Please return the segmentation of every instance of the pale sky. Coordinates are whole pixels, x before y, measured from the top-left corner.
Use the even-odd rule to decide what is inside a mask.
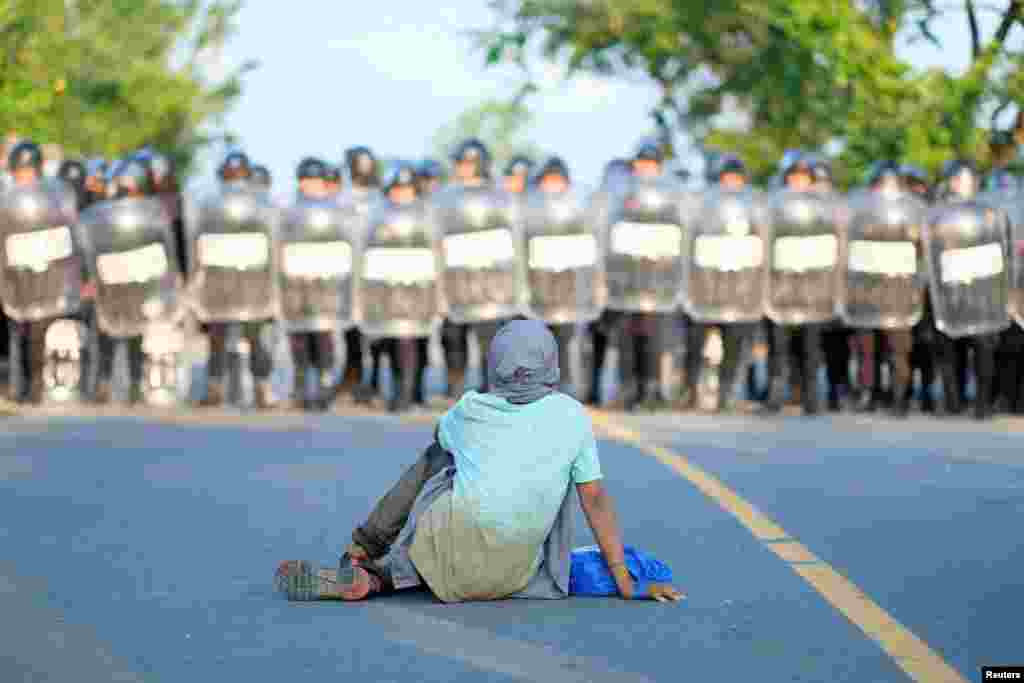
[[[490,25],[492,16],[484,0],[449,0],[441,5],[410,0],[391,0],[375,3],[322,0],[291,0],[286,3],[250,0],[240,16],[240,31],[227,46],[224,59],[229,64],[257,58],[262,66],[247,77],[244,93],[226,123],[241,136],[243,147],[255,161],[266,164],[274,174],[275,194],[288,195],[294,188],[294,169],[303,155],[321,155],[334,162],[340,161],[345,147],[366,143],[380,155],[418,158],[429,152],[434,133],[462,111],[491,96],[507,97],[518,82],[515,71],[484,69],[482,53],[470,51],[470,41],[460,32]],[[607,159],[629,153],[638,138],[652,130],[648,113],[656,98],[654,87],[582,77],[563,83],[556,68],[551,67],[544,95],[529,100],[536,119],[529,136],[542,149],[562,154],[580,184],[595,184]],[[967,62],[969,49],[962,21],[936,27],[945,44],[941,50],[925,43],[904,48],[904,55],[918,65],[962,69]],[[212,166],[198,184],[212,181]],[[1017,26],[1014,43],[1020,42],[1022,29]],[[993,20],[984,25],[990,35]]]

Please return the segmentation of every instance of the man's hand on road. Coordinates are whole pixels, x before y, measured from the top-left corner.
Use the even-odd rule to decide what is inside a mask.
[[[649,596],[653,599],[659,602],[677,602],[682,600],[685,596],[674,588],[671,584],[657,583],[651,583],[648,589]]]

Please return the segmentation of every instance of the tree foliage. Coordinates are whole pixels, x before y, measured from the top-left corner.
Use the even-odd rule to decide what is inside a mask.
[[[494,26],[476,33],[489,65],[515,62],[528,71],[532,45],[539,45],[542,59],[567,59],[571,70],[617,77],[645,77],[662,95],[653,115],[667,140],[673,132],[684,131],[707,147],[732,149],[743,154],[759,174],[766,175],[785,149],[796,147],[821,150],[832,143],[841,149],[840,167],[859,175],[875,158],[902,157],[934,170],[951,155],[970,155],[984,162],[1002,161],[1016,145],[989,145],[997,117],[1024,97],[1024,53],[1007,48],[1007,38],[1024,14],[1024,0],[957,0],[940,4],[934,0],[548,0],[493,0]],[[897,55],[897,37],[939,43],[933,29],[938,22],[964,21],[972,38],[969,69],[963,74],[916,69]],[[978,13],[990,12],[996,29],[985,35]],[[722,114],[740,115],[745,125],[728,126]],[[1013,127],[1014,143],[1024,142],[1024,124]]]
[[[241,6],[240,0],[0,0],[0,126],[21,136],[62,145],[67,156],[93,154],[114,157],[148,144],[169,154],[185,168],[197,149],[209,141],[205,128],[224,114],[240,93],[243,75],[255,65],[250,63],[218,80],[204,67],[234,29],[234,21]]]

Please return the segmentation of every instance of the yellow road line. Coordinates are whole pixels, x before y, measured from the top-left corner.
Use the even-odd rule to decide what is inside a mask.
[[[784,530],[712,475],[688,461],[685,457],[647,439],[635,432],[618,424],[606,413],[591,411],[593,422],[607,436],[637,448],[671,468],[742,523],[753,535],[787,564],[835,608],[882,648],[912,680],[930,683],[967,683],[960,673],[950,666],[922,640],[897,621],[851,582],[793,538]]]

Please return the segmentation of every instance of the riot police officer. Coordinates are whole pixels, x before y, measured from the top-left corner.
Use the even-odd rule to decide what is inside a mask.
[[[307,401],[306,379],[308,368],[313,367],[319,380],[315,406],[322,407],[333,384],[331,376],[334,365],[334,341],[330,329],[316,331],[289,331],[288,335],[294,369],[293,386],[289,402],[291,408],[301,410],[311,406]],[[313,204],[331,199],[328,178],[331,171],[325,162],[319,159],[308,157],[300,162],[297,170],[298,188],[297,204]]]
[[[114,189],[113,201],[150,197],[154,194],[150,175],[140,159],[131,159],[119,165],[111,179],[111,183]],[[99,403],[109,403],[112,396],[112,382],[117,339],[100,329],[98,329],[98,382],[94,399]],[[129,367],[129,402],[134,404],[142,401],[142,388],[144,361],[143,342],[142,334],[125,338]]]
[[[506,223],[497,232],[511,228],[506,214],[508,195],[491,187],[491,154],[480,140],[474,138],[463,141],[455,148],[451,156],[454,172],[453,182],[435,197],[434,204],[438,207],[442,245],[453,228],[468,220],[496,220]],[[473,329],[483,356],[504,319],[503,315],[487,316],[491,319],[471,323],[457,322],[453,319],[459,317],[451,311],[455,299],[471,293],[449,285],[445,291],[449,307],[449,314],[442,326],[442,342],[448,373],[448,397],[458,399],[465,389],[465,377],[468,361],[468,332]],[[506,272],[501,274],[469,268],[467,277],[477,278],[475,285],[466,288],[475,292],[485,289],[493,296],[501,295],[508,300],[518,298],[515,284],[500,291],[483,283],[505,278]],[[452,265],[450,257],[446,257],[447,270],[442,277],[451,278]],[[497,301],[489,301],[486,306],[505,310],[509,305],[499,305]],[[482,212],[482,217],[464,215],[471,209]],[[486,368],[483,368],[485,390],[487,386]]]
[[[224,402],[226,395],[226,374],[230,364],[233,375],[240,371],[241,357],[236,353],[228,351],[228,333],[231,325],[238,324],[241,328],[241,335],[249,344],[251,369],[255,382],[255,397],[257,407],[263,409],[270,407],[273,402],[270,380],[273,364],[273,359],[260,334],[260,330],[267,320],[250,320],[242,322],[208,320],[204,326],[208,332],[210,344],[207,391],[206,396],[200,401],[203,406],[218,406]],[[227,155],[218,170],[223,195],[231,192],[250,193],[254,191],[251,185],[252,166],[248,156],[241,151],[233,151]],[[195,270],[199,270],[203,264],[196,263]]]
[[[716,318],[713,313],[702,315],[703,322],[685,313],[686,339],[684,355],[685,381],[679,407],[684,411],[696,408],[698,397],[698,386],[706,334],[713,324],[720,328],[723,352],[720,371],[717,412],[731,411],[734,406],[735,381],[744,343],[750,337],[753,330],[754,319],[742,317],[748,308],[757,311],[753,315],[760,316],[760,289],[748,293],[758,302],[751,307],[746,301],[726,307],[719,300],[711,309],[727,309],[728,315]],[[701,215],[702,220],[712,223],[724,223],[724,234],[715,236],[728,239],[753,237],[762,239],[753,213],[758,210],[754,198],[744,191],[749,181],[746,166],[740,158],[731,154],[723,154],[716,160],[708,179],[720,188],[718,193],[709,193],[707,201],[712,203]],[[761,272],[756,268],[739,267],[745,256],[738,252],[731,255],[733,262],[727,265],[728,270],[749,270],[748,280],[760,281]],[[718,225],[700,225],[693,228],[698,231],[708,230]],[[707,264],[707,269],[715,271],[718,264]],[[690,292],[689,300],[695,300],[697,292]],[[742,266],[751,266],[755,261],[749,260]],[[730,214],[725,217],[717,214],[726,211]],[[696,272],[695,263],[690,266]]]
[[[367,327],[367,333],[376,337],[375,345],[381,355],[377,362],[386,354],[390,357],[394,380],[394,392],[387,405],[390,412],[405,412],[416,400],[418,378],[425,370],[419,349],[429,338],[437,312],[437,284],[433,235],[428,212],[417,197],[415,165],[405,162],[396,162],[389,170],[383,183],[384,197],[372,212],[363,256],[361,301],[363,308],[360,324]],[[426,258],[426,272],[410,272],[408,260],[393,265],[370,264],[371,254],[378,257],[401,252]],[[421,268],[424,261],[415,259]]]
[[[770,386],[766,409],[772,412],[780,410],[784,401],[784,370],[787,364],[794,395],[799,395],[805,416],[818,413],[817,374],[822,358],[821,333],[826,321],[832,319],[834,306],[834,266],[838,254],[837,247],[834,202],[822,196],[822,172],[815,181],[814,160],[804,153],[792,153],[783,160],[781,172],[783,187],[776,196],[772,218],[774,239],[769,247],[770,267],[767,312],[772,321],[769,367]],[[812,248],[804,248],[803,241],[809,237],[814,240],[828,235],[815,233],[822,230],[831,232],[831,241],[816,242]],[[792,240],[782,249],[780,239]]]
[[[972,162],[958,159],[947,162],[942,171],[940,198],[930,217],[926,234],[932,280],[930,292],[938,330],[939,362],[947,410],[955,414],[962,409],[962,382],[957,373],[957,343],[972,349],[977,390],[973,411],[974,418],[984,419],[992,413],[995,352],[1000,333],[1008,327],[1007,302],[1009,280],[1006,262],[1009,250],[1006,214],[997,208],[977,200],[979,176]]]
[[[929,290],[929,285],[926,280],[923,296],[924,308],[922,319],[912,328],[911,372],[920,371],[921,385],[920,410],[925,413],[932,413],[936,409],[933,393],[935,382],[936,359],[938,354],[937,343],[938,333],[936,329]],[[901,177],[907,190],[927,205],[931,203],[931,190],[929,175],[921,168],[911,164],[902,164],[900,168]]]
[[[534,162],[526,156],[519,155],[512,158],[506,165],[503,176],[503,186],[506,192],[513,195],[519,196],[526,192],[531,174],[534,166]]]
[[[618,322],[619,314],[606,309],[597,321],[587,325],[586,330],[591,346],[589,363],[590,379],[586,403],[596,406],[601,403],[601,382],[610,343]],[[631,162],[623,158],[616,158],[609,161],[604,168],[600,187],[591,200],[592,222],[602,228],[608,223],[608,216],[616,197],[625,192],[632,174]],[[600,236],[603,242],[605,237],[602,233]]]
[[[43,368],[45,361],[45,334],[49,320],[17,319],[13,313],[8,319],[10,354],[11,361],[9,386],[11,401],[39,403],[42,399],[44,390]],[[43,156],[41,148],[32,141],[22,141],[12,147],[7,160],[7,166],[11,179],[10,189],[39,187],[43,178]]]
[[[373,349],[367,347],[366,341],[357,327],[350,327],[344,334],[346,357],[341,383],[338,389],[338,398],[342,400],[354,399],[358,402],[368,402],[377,390],[376,364]],[[347,190],[340,201],[350,204],[362,217],[368,217],[375,203],[379,200],[380,188],[379,165],[375,156],[371,149],[365,146],[355,146],[345,151],[345,165],[349,178]],[[372,365],[370,383],[366,385],[362,384],[364,372],[364,355],[369,353]]]

